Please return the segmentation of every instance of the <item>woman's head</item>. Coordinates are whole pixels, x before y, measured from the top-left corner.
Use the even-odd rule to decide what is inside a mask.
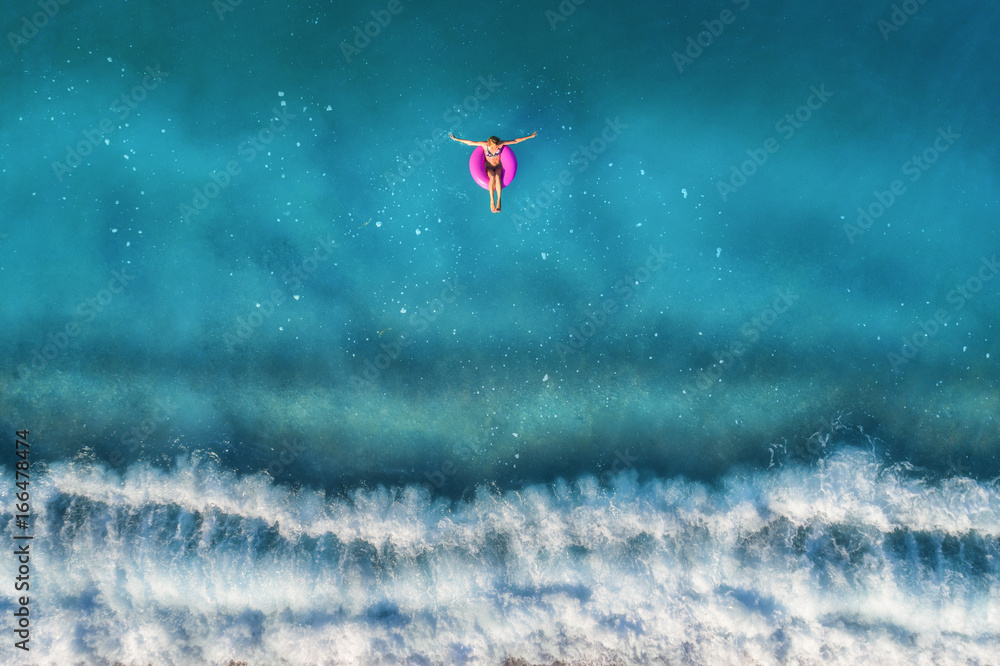
[[[502,142],[501,141],[498,137],[494,136],[490,136],[487,142],[490,144],[494,146],[498,145]]]

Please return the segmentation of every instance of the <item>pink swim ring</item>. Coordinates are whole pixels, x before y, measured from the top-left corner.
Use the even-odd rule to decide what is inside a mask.
[[[475,149],[470,157],[469,166],[470,172],[475,181],[484,189],[489,189],[489,180],[486,174],[484,148],[480,146]],[[503,187],[508,187],[514,178],[517,170],[517,158],[509,146],[503,145],[500,157],[502,169],[501,180]]]

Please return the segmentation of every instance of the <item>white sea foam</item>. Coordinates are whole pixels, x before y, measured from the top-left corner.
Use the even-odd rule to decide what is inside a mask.
[[[811,467],[787,467],[729,477],[717,489],[679,479],[639,483],[634,475],[622,474],[608,490],[589,477],[497,495],[482,490],[469,502],[434,500],[421,488],[358,490],[347,501],[275,485],[265,476],[239,478],[205,461],[182,459],[170,472],[138,465],[121,476],[98,466],[59,462],[31,487],[35,524],[33,571],[33,656],[56,663],[228,663],[232,658],[256,664],[499,663],[509,655],[537,663],[860,663],[874,653],[889,664],[992,662],[1000,651],[1000,548],[1000,488],[959,478],[931,484],[907,468],[885,468],[859,451],[847,449]],[[12,505],[9,487],[0,491],[3,508]],[[5,591],[5,614],[14,599]]]

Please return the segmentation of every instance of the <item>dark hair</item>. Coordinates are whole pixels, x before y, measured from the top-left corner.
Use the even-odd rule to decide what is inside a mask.
[[[488,142],[492,142],[494,144],[500,144],[501,140],[497,137],[496,136],[493,136],[489,137]]]

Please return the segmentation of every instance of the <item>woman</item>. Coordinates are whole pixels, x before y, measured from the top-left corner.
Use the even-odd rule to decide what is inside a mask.
[[[533,132],[531,135],[509,141],[501,141],[497,136],[491,136],[486,142],[479,142],[459,139],[450,133],[450,138],[461,143],[472,146],[484,147],[485,170],[489,181],[490,206],[493,213],[500,212],[501,208],[500,200],[502,187],[501,169],[501,160],[500,156],[504,145],[511,145],[516,144],[536,136],[537,132]],[[496,194],[496,203],[494,203],[494,190]]]

